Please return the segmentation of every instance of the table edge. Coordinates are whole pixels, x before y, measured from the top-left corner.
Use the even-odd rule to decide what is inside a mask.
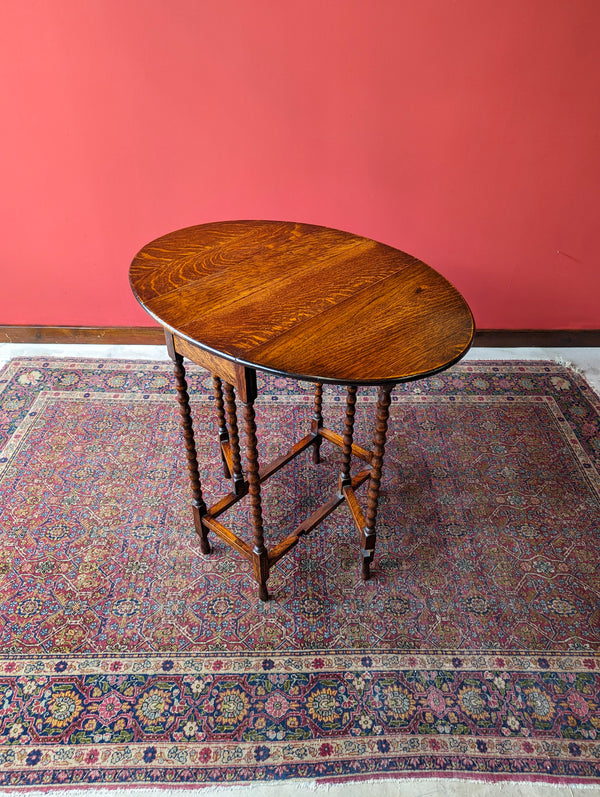
[[[424,379],[442,372],[459,362],[467,353],[473,345],[476,328],[472,310],[460,292],[444,275],[440,275],[459,295],[470,318],[471,326],[469,340],[463,349],[453,358],[433,369],[403,376],[384,379],[353,380],[349,379],[336,379],[313,375],[293,373],[258,364],[246,359],[227,354],[200,342],[168,324],[147,307],[137,293],[132,283],[131,268],[142,250],[153,243],[179,230],[174,230],[156,238],[146,244],[135,254],[128,271],[128,279],[132,293],[140,306],[150,316],[165,330],[213,356],[220,358],[241,367],[251,368],[256,371],[268,373],[285,378],[313,383],[366,386],[392,385]],[[355,236],[395,250],[397,248],[365,236]],[[339,232],[355,235],[346,231],[314,224],[306,224],[306,226],[322,227],[324,229],[334,229]],[[206,225],[192,225],[180,229],[184,230],[198,228]],[[438,274],[438,272],[426,263],[411,255]],[[227,223],[237,221],[259,221],[257,220],[231,220]],[[206,226],[214,223],[209,221]]]

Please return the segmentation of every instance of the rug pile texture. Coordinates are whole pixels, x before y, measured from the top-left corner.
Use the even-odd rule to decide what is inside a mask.
[[[186,465],[169,363],[29,358],[12,360],[0,373],[0,786],[220,783],[295,778],[347,778],[425,774],[600,783],[600,401],[581,376],[550,362],[471,362],[429,379],[394,390],[372,579],[361,582],[359,541],[347,508],[342,506],[276,566],[269,580],[270,602],[261,604],[246,561],[213,536],[213,553],[205,558],[193,529]],[[280,540],[332,493],[339,469],[339,450],[324,442],[320,466],[306,452],[264,486],[265,532],[270,545]],[[312,386],[261,375],[256,407],[261,461],[273,459],[308,431],[312,409]],[[222,476],[211,378],[198,367],[188,371],[204,492],[209,505],[229,489]],[[369,447],[376,400],[375,390],[358,391],[356,442]],[[326,387],[323,413],[328,428],[343,428],[344,393]],[[222,521],[249,539],[249,509],[244,498]]]

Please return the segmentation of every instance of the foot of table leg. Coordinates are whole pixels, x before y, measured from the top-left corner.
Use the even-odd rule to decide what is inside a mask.
[[[199,473],[193,427],[183,358],[180,354],[174,353],[174,370],[178,400],[185,445],[187,462],[191,488],[193,498],[192,503],[195,528],[200,537],[201,552],[208,555],[211,551],[207,535],[207,531],[202,522],[202,517],[207,513],[207,508],[203,498]]]
[[[383,464],[392,387],[382,386],[379,390],[373,450],[373,457],[371,465],[371,474],[367,498],[367,508],[365,519],[364,540],[362,570],[361,575],[364,580],[368,580],[370,576],[370,564],[373,559],[376,540],[376,525],[379,496]]]
[[[347,388],[346,410],[345,417],[345,428],[343,437],[342,460],[341,471],[339,477],[339,494],[343,495],[343,488],[351,485],[351,478],[350,474],[352,451],[354,424],[357,387],[352,385]]]
[[[207,555],[212,554],[212,549],[208,537],[208,531],[202,522],[202,516],[198,511],[197,507],[193,506],[193,511],[195,528],[200,538],[200,549],[202,554]]]
[[[259,599],[264,602],[266,602],[269,600],[269,596],[266,584],[259,584]]]
[[[267,601],[269,597],[266,584],[269,574],[268,552],[264,544],[264,538],[258,460],[255,415],[253,401],[249,401],[244,404],[244,416],[246,428],[247,448],[247,462],[248,488],[250,499],[253,530],[253,564],[254,574],[259,586],[259,598],[263,601]]]
[[[312,460],[315,465],[321,463],[320,450],[322,442],[322,438],[320,434],[320,430],[323,426],[322,407],[322,397],[323,387],[321,383],[316,383],[314,397],[314,409],[311,427],[312,434],[316,434],[315,441],[313,445],[312,456]]]
[[[369,552],[365,550],[362,551],[363,557],[362,561],[361,576],[362,580],[366,581],[370,579],[370,565],[373,560],[374,551]]]

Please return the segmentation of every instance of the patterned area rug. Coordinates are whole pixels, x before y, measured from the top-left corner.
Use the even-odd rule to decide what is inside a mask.
[[[586,382],[572,371],[549,362],[470,362],[429,380],[398,387],[394,393],[372,581],[360,581],[359,547],[350,513],[343,505],[275,567],[268,585],[273,600],[261,604],[246,561],[216,539],[212,556],[203,557],[193,529],[184,455],[169,363],[20,359],[0,370],[0,786],[27,786],[241,782],[260,779],[365,777],[431,774],[600,783],[600,402]],[[313,465],[308,451],[265,485],[266,539],[278,542],[332,491],[339,465],[339,450],[324,442],[322,465]],[[273,377],[261,377],[257,416],[262,461],[273,458],[306,433],[312,408],[312,387]],[[212,502],[227,491],[220,464],[211,380],[195,366],[189,372],[205,495]],[[368,446],[376,393],[363,389],[357,405],[357,442]],[[344,396],[338,389],[325,389],[325,424],[341,429]],[[250,518],[245,499],[227,514],[227,523],[242,536]]]

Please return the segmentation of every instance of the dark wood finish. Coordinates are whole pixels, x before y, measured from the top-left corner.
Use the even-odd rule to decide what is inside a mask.
[[[328,441],[341,448],[343,448],[344,442],[342,436],[326,428],[322,428],[321,433],[322,437]],[[352,443],[352,454],[366,462],[371,463],[372,459],[372,452],[368,451],[355,443]]]
[[[148,345],[164,345],[164,332],[161,326],[143,327],[107,327],[28,325],[0,325],[0,343],[53,344]]]
[[[225,381],[224,385],[225,403],[227,414],[229,437],[229,445],[224,445],[223,450],[228,461],[228,467],[230,471],[233,482],[233,492],[240,495],[243,490],[244,478],[242,471],[236,408],[235,394],[233,386]]]
[[[271,566],[275,563],[296,544],[301,536],[305,536],[317,526],[344,501],[345,496],[335,493],[332,497],[301,523],[297,527],[292,533],[280,543],[274,546],[269,553],[269,562]],[[366,480],[370,478],[371,470],[364,470],[355,475],[351,480],[351,485],[344,489],[350,491],[354,496],[354,490],[358,489]]]
[[[183,359],[180,355],[175,348],[175,340],[173,335],[168,329],[164,329],[164,340],[167,350],[169,357],[175,362],[179,360],[182,361]]]
[[[248,484],[246,481],[244,491],[238,494],[231,492],[224,496],[209,508],[208,513],[211,517],[215,518],[226,512],[246,495],[248,491]]]
[[[376,524],[379,495],[386,441],[387,428],[391,398],[391,388],[382,386],[379,390],[371,475],[367,498],[367,507],[363,537],[362,578],[367,581],[370,577],[370,564],[373,558],[376,539]]]
[[[211,552],[205,528],[202,523],[202,516],[206,514],[207,508],[203,498],[197,458],[194,433],[189,402],[189,397],[182,356],[176,353],[174,361],[174,370],[178,400],[180,409],[181,422],[184,438],[189,477],[193,499],[192,504],[196,531],[200,535],[202,553],[207,554]]]
[[[343,439],[341,471],[339,477],[339,493],[343,495],[344,487],[349,486],[351,482],[350,471],[352,452],[355,410],[357,387],[351,384],[347,389],[345,420],[345,427]]]
[[[269,478],[301,453],[313,443],[313,435],[309,434],[289,448],[287,453],[277,458],[267,465],[263,466],[259,469],[259,480],[261,483]]]
[[[0,325],[0,343],[89,344],[132,345],[163,345],[164,339],[161,327],[74,327],[39,325]],[[476,329],[473,346],[501,348],[541,347],[546,348],[577,347],[600,347],[600,329],[548,330],[504,329]]]
[[[197,364],[205,368],[213,375],[230,384],[237,386],[238,380],[238,371],[235,363],[215,355],[177,336],[173,336],[175,350]]]
[[[462,297],[440,274],[411,256],[380,243],[333,229],[285,222],[225,222],[180,230],[148,244],[135,258],[129,271],[133,291],[146,310],[165,327],[168,351],[175,361],[185,438],[195,503],[200,486],[196,463],[189,405],[181,361],[184,355],[213,373],[220,442],[226,473],[232,474],[233,490],[207,510],[203,503],[196,516],[204,544],[210,529],[251,561],[261,600],[268,600],[267,580],[272,566],[345,500],[359,533],[363,557],[362,577],[367,580],[375,546],[377,513],[391,392],[395,384],[443,371],[463,356],[473,341],[474,325],[470,310]],[[337,492],[269,551],[265,543],[260,484],[311,445],[314,463],[318,463],[323,439],[343,449]],[[310,433],[292,446],[288,452],[261,468],[258,462],[254,403],[257,393],[256,368],[316,382]],[[353,443],[356,397],[358,385],[379,385],[373,452]],[[323,427],[322,383],[346,384],[347,392],[344,436]],[[252,547],[216,519],[248,494],[250,500],[253,540]],[[235,390],[243,403],[247,447],[247,479],[242,472],[235,399]],[[354,491],[369,479],[366,515],[362,510]],[[352,455],[371,465],[351,478]]]
[[[343,488],[343,492],[358,530],[361,541],[362,541],[362,535],[364,531],[366,523],[364,515],[356,497],[354,491],[350,485],[348,485]]]
[[[241,365],[207,351],[198,345],[177,336],[168,331],[167,336],[173,340],[172,344],[176,351],[185,356],[197,364],[207,369],[210,373],[235,387],[242,401],[254,400],[257,394],[256,385],[256,370]]]
[[[322,404],[323,385],[317,382],[315,385],[314,395],[313,416],[311,424],[311,430],[314,436],[314,440],[312,460],[314,464],[319,464],[321,460],[320,455],[320,450],[322,442],[322,437],[320,432],[323,427]]]
[[[257,383],[255,370],[244,366],[236,365],[236,372],[237,380],[236,385],[241,401],[245,403],[250,402],[254,402],[257,396]]]
[[[383,384],[415,379],[442,370],[460,358],[471,344],[475,327],[466,302],[447,280],[416,258],[372,240],[328,228],[284,222],[239,221],[203,225],[171,233],[145,246],[131,264],[130,279],[135,296],[153,317],[183,339],[211,353],[241,365],[313,381],[353,384]]]
[[[223,471],[225,478],[229,478],[233,480],[232,474],[234,469],[232,452],[232,448],[229,440],[221,441],[221,452],[223,463]],[[234,480],[234,492],[240,493],[241,491],[240,486],[236,491],[236,483]],[[238,481],[238,485],[243,483],[243,476],[242,479]]]
[[[269,567],[272,567],[296,545],[300,539],[300,535],[296,535],[292,534],[271,548],[268,553]]]
[[[266,465],[259,467],[259,482],[261,483],[265,481],[291,461],[306,449],[313,443],[313,435],[309,434],[289,448],[287,453],[277,458]],[[245,481],[242,490],[237,494],[232,492],[220,499],[216,504],[212,505],[208,511],[212,517],[217,517],[225,512],[229,509],[248,493],[248,481]]]
[[[268,600],[268,593],[266,584],[269,574],[269,568],[268,553],[264,543],[264,538],[261,499],[255,416],[253,401],[244,403],[244,416],[246,429],[248,486],[250,497],[253,531],[253,565],[255,578],[259,586],[259,598],[264,601]]]
[[[226,422],[223,392],[222,382],[220,378],[215,376],[213,379],[213,387],[217,412],[219,436],[220,441],[228,440],[229,438]]]
[[[504,348],[538,347],[543,348],[582,347],[600,347],[600,329],[579,330],[531,330],[523,329],[519,330],[505,329],[481,329],[476,332],[474,345],[479,347]]]
[[[299,524],[295,532],[298,536],[307,534],[311,531],[325,519],[344,499],[343,495],[335,494],[332,498],[305,520]],[[368,470],[363,470],[351,478],[351,486],[353,490],[358,489],[366,480],[370,478],[371,472]]]
[[[229,442],[229,436],[226,423],[222,384],[222,380],[217,376],[213,376],[213,388],[215,399],[215,404],[217,412],[219,438],[223,468],[225,478],[232,478],[231,469],[229,465],[223,449],[223,443]]]
[[[252,561],[253,557],[253,553],[251,548],[245,541],[241,539],[218,521],[213,515],[209,513],[203,516],[202,520],[203,525],[215,533],[228,544],[242,554],[247,560]]]

